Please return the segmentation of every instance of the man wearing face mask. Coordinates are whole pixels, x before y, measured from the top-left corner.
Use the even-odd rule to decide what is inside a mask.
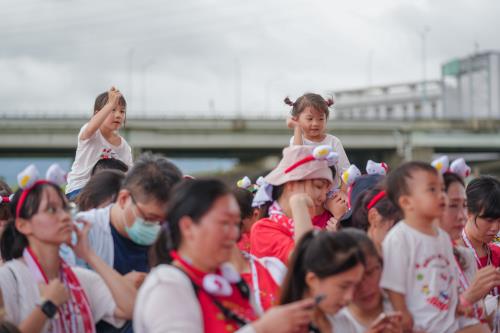
[[[127,174],[122,187],[114,203],[104,208],[95,209],[77,214],[75,220],[86,220],[93,224],[89,234],[89,241],[96,254],[121,274],[126,274],[133,271],[144,272],[149,272],[148,257],[149,249],[156,239],[165,218],[170,189],[182,179],[182,174],[177,167],[162,156],[146,153],[141,156]]]

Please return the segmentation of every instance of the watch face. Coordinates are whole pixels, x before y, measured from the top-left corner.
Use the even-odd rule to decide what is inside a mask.
[[[49,301],[45,301],[42,305],[41,307],[42,313],[43,311],[45,315],[50,318],[53,318],[57,311],[57,307],[53,302]]]

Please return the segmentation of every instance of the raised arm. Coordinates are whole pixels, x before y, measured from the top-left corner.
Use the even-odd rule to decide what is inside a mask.
[[[100,275],[109,289],[117,306],[115,316],[122,319],[131,319],[133,315],[133,310],[137,294],[137,290],[132,282],[128,279],[120,274],[111,267],[106,264],[93,250],[90,246],[87,238],[91,225],[89,222],[83,221],[78,221],[85,224],[82,230],[75,226],[75,232],[77,232],[78,242],[73,248],[76,255],[85,260],[96,273]]]
[[[292,212],[292,216],[294,223],[294,238],[295,242],[298,242],[302,236],[313,228],[311,217],[311,212],[310,212],[313,207],[313,202],[311,198],[305,193],[295,193],[290,198],[290,207]]]
[[[102,124],[106,118],[115,108],[119,102],[121,95],[120,91],[113,87],[108,91],[108,100],[104,107],[95,114],[93,115],[88,124],[80,136],[80,140],[86,140],[93,136]]]

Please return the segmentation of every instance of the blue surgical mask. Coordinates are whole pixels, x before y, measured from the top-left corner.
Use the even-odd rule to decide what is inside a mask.
[[[125,226],[125,230],[130,238],[133,242],[139,245],[146,246],[152,245],[155,241],[160,231],[161,227],[159,223],[152,222],[146,221],[142,218],[136,216],[133,224],[131,227]]]

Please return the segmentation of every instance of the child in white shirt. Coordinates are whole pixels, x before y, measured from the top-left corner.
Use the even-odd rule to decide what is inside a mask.
[[[291,115],[287,120],[288,127],[294,129],[294,135],[290,141],[290,145],[310,145],[314,146],[327,145],[331,146],[335,152],[339,155],[339,159],[337,167],[337,177],[341,176],[343,172],[349,168],[350,164],[340,139],[330,134],[326,133],[326,127],[329,114],[329,107],[333,105],[333,99],[325,100],[322,96],[312,93],[306,93],[293,102],[287,97],[284,101],[288,105],[292,106]]]
[[[434,222],[441,217],[445,204],[444,184],[442,178],[431,165],[421,162],[410,162],[404,164],[389,174],[387,180],[387,195],[403,212],[405,219],[392,228],[382,243],[384,267],[380,286],[385,289],[394,308],[402,313],[404,331],[423,331],[429,333],[438,333],[455,332],[459,329],[456,314],[458,303],[458,284],[451,240],[446,232],[438,228]]]
[[[90,178],[90,174],[93,167],[100,158],[115,158],[121,160],[130,167],[132,166],[132,156],[131,149],[125,139],[118,134],[118,130],[123,126],[126,118],[126,102],[120,91],[112,87],[109,91],[101,94],[95,99],[94,114],[88,123],[84,124],[81,129],[78,136],[78,144],[75,159],[68,177],[68,184],[66,188],[66,194],[70,200],[73,200]]]

